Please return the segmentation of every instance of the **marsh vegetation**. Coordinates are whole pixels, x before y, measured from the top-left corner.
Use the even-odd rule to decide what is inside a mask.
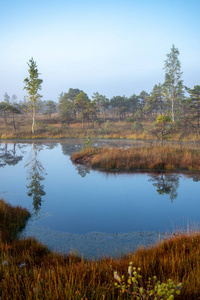
[[[133,253],[130,253],[117,259],[109,258],[93,261],[82,258],[72,254],[64,255],[53,253],[34,239],[13,239],[14,233],[20,229],[22,223],[24,225],[29,215],[26,209],[12,207],[1,200],[0,210],[4,226],[1,231],[6,229],[7,233],[6,239],[0,236],[0,296],[4,299],[46,299],[50,298],[57,299],[134,299],[133,295],[125,294],[116,288],[113,272],[116,271],[120,274],[125,274],[131,260],[135,267],[141,269],[142,279],[141,284],[143,288],[147,287],[148,278],[155,276],[162,282],[167,282],[168,278],[172,279],[176,284],[182,282],[181,294],[175,296],[175,299],[197,299],[200,295],[200,270],[199,266],[200,246],[200,236],[198,232],[180,233],[167,239],[147,249],[139,249]],[[7,223],[14,214],[20,219],[15,228]]]
[[[78,153],[74,153],[72,156],[72,161],[76,163],[84,164],[92,166],[94,168],[99,168],[109,170],[139,170],[165,170],[176,171],[185,170],[196,171],[200,171],[200,150],[194,146],[189,147],[185,147],[181,145],[171,145],[167,144],[163,145],[156,143],[150,143],[146,144],[123,149],[124,148],[111,148],[107,147],[97,148],[92,148],[88,147],[82,151]]]

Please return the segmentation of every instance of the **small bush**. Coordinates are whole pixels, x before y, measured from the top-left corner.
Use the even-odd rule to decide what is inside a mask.
[[[155,299],[159,300],[160,299],[170,300],[174,299],[174,294],[180,295],[180,291],[182,284],[175,285],[174,282],[170,279],[167,280],[167,283],[162,283],[158,280],[156,276],[153,277],[153,279],[149,278],[147,283],[147,287],[143,287],[142,277],[140,274],[141,268],[132,267],[132,261],[129,265],[128,270],[128,277],[126,281],[124,275],[121,276],[121,278],[115,270],[114,274],[114,278],[117,282],[116,281],[115,286],[123,293],[124,293],[128,294],[132,296],[132,299],[147,299],[151,300]]]
[[[126,122],[129,123],[133,123],[134,122],[134,118],[132,117],[130,117],[126,119]]]
[[[135,131],[143,131],[144,129],[144,128],[141,122],[140,121],[136,121],[136,123],[135,121],[132,127],[132,130]]]

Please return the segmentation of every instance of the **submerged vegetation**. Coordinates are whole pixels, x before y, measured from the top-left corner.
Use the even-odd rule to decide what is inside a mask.
[[[5,299],[119,299],[137,299],[134,290],[130,293],[125,291],[115,274],[125,274],[122,280],[128,282],[130,278],[130,261],[136,269],[140,271],[141,277],[135,274],[135,269],[131,276],[138,280],[137,285],[141,294],[148,288],[149,282],[149,278],[156,278],[154,290],[157,294],[162,291],[167,293],[172,296],[161,297],[156,299],[173,299],[173,293],[176,299],[198,299],[200,296],[200,236],[199,232],[180,233],[165,240],[161,241],[156,245],[148,248],[141,248],[134,252],[117,259],[110,258],[106,258],[99,260],[89,260],[81,258],[74,254],[60,254],[49,251],[46,246],[42,245],[33,238],[23,239],[13,239],[12,232],[20,229],[25,223],[29,215],[26,209],[16,207],[12,207],[1,200],[0,211],[2,223],[1,229],[1,233],[5,231],[9,232],[6,236],[0,235],[0,298]],[[10,222],[14,215],[17,216],[16,226],[9,226]],[[175,294],[175,287],[180,288],[181,283],[180,295]],[[126,274],[128,268],[129,274]],[[116,279],[118,283],[116,287]],[[146,299],[142,297],[138,299]]]
[[[119,148],[110,148],[106,147],[98,148],[89,148],[89,147],[78,153],[74,153],[71,158],[73,162],[77,163],[90,165],[95,168],[125,170],[185,170],[200,171],[200,150],[193,148],[174,145],[163,145],[155,143],[155,144],[150,143],[149,145],[136,146],[125,149]]]

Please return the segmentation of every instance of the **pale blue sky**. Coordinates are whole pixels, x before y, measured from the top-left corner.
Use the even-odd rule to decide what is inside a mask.
[[[106,0],[94,1],[84,0],[80,1],[76,0],[36,0],[32,1],[24,0],[0,0],[0,35],[1,39],[0,56],[0,101],[2,101],[5,91],[11,96],[15,93],[20,101],[25,94],[23,80],[28,76],[27,63],[32,56],[36,62],[43,81],[41,94],[44,100],[52,99],[57,101],[58,96],[62,91],[67,92],[69,88],[78,88],[84,90],[90,97],[95,91],[105,95],[109,98],[116,95],[130,96],[134,93],[138,94],[143,90],[150,92],[155,84],[164,82],[164,61],[173,43],[179,49],[182,66],[184,84],[191,87],[200,83],[200,20],[199,16],[200,8],[200,0],[159,0]]]

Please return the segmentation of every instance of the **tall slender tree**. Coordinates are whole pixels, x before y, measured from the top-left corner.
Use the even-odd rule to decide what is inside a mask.
[[[167,53],[167,58],[165,61],[164,67],[165,73],[165,81],[164,85],[165,89],[165,95],[167,100],[170,101],[171,105],[171,109],[172,121],[174,124],[175,118],[175,105],[180,101],[180,97],[183,93],[183,82],[181,79],[182,72],[181,71],[181,64],[178,58],[179,54],[179,50],[173,45],[172,46],[171,51],[168,55]]]
[[[28,99],[27,101],[25,110],[32,116],[32,133],[34,133],[35,129],[35,118],[37,113],[40,108],[40,104],[39,100],[43,97],[39,94],[39,90],[41,90],[41,85],[43,81],[43,80],[39,78],[40,73],[38,73],[36,62],[35,62],[32,57],[27,64],[28,64],[29,70],[28,68],[29,76],[30,77],[25,78],[24,81],[25,86],[24,87],[28,94]]]

